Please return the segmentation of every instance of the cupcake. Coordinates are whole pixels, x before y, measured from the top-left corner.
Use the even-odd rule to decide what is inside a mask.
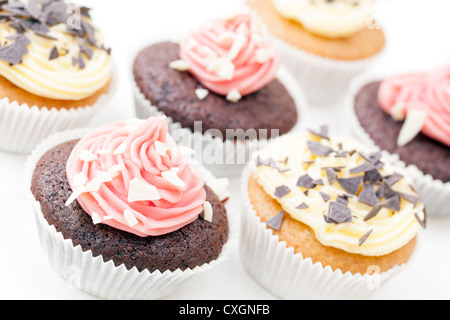
[[[277,46],[281,52],[283,60],[290,68],[301,84],[308,99],[314,103],[326,103],[334,101],[343,97],[350,82],[370,64],[375,56],[381,52],[385,45],[384,33],[372,18],[375,4],[375,0],[363,0],[359,1],[341,0],[330,1],[322,0],[311,1],[305,0],[246,0],[248,7],[258,13],[275,39]]]
[[[246,210],[242,217],[240,249],[243,261],[250,274],[266,288],[279,297],[285,299],[361,299],[407,265],[415,251],[419,228],[425,227],[426,219],[424,208],[419,196],[410,185],[411,181],[402,170],[389,163],[380,152],[373,152],[358,141],[346,136],[336,137],[329,136],[325,126],[319,131],[312,131],[308,134],[301,133],[289,134],[273,141],[264,149],[256,153],[243,174],[242,184]]]
[[[28,153],[43,139],[54,132],[82,126],[103,106],[112,87],[113,65],[109,50],[103,42],[101,32],[92,24],[89,8],[69,5],[62,1],[10,1],[0,3],[2,15],[0,26],[0,149],[13,152]]]
[[[372,82],[362,87],[356,95],[354,103],[355,124],[354,133],[376,147],[391,154],[399,163],[407,168],[417,190],[423,198],[429,215],[439,215],[450,214],[448,203],[450,193],[450,66],[436,68],[430,71],[397,75],[389,77],[383,81]]]
[[[27,183],[30,189],[42,246],[53,268],[64,278],[77,288],[96,296],[107,299],[159,299],[170,294],[191,277],[218,264],[225,259],[230,245],[231,237],[227,213],[224,184],[216,179],[205,169],[192,163],[180,147],[176,146],[168,133],[168,126],[162,116],[145,120],[121,121],[105,125],[83,135],[79,130],[56,134],[37,147],[31,156],[27,168]]]
[[[162,42],[151,45],[140,51],[134,61],[133,73],[136,85],[136,112],[139,117],[144,118],[159,112],[167,116],[173,122],[179,124],[181,131],[181,143],[191,147],[196,143],[205,149],[212,148],[215,152],[209,157],[200,151],[196,159],[207,165],[218,164],[220,169],[208,168],[219,174],[224,174],[222,164],[228,164],[227,159],[236,157],[241,160],[241,153],[247,154],[239,164],[245,164],[249,157],[249,150],[258,140],[263,141],[290,131],[297,125],[298,115],[297,104],[303,104],[301,90],[286,71],[280,70],[281,59],[271,43],[259,18],[253,13],[241,13],[230,17],[213,20],[188,35],[179,42]]]

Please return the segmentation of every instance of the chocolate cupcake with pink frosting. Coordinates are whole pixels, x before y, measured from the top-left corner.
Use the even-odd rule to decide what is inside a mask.
[[[165,41],[150,45],[139,52],[134,60],[133,73],[135,84],[136,111],[139,118],[144,118],[159,112],[166,115],[171,121],[188,130],[193,137],[184,140],[202,139],[203,141],[220,140],[215,142],[225,150],[227,145],[236,148],[247,146],[251,140],[266,140],[291,131],[298,122],[298,108],[304,105],[303,94],[295,81],[282,66],[280,55],[273,46],[266,28],[255,14],[248,12],[226,18],[221,18],[210,21],[198,29],[187,34],[178,42]]]
[[[356,95],[354,108],[356,117],[355,133],[361,138],[383,150],[387,151],[407,168],[414,180],[416,188],[422,196],[427,206],[428,213],[437,215],[450,214],[448,203],[450,195],[450,66],[443,66],[424,72],[412,73],[392,76],[382,81],[373,82],[366,85]]]
[[[183,149],[176,145],[168,132],[169,128],[164,117],[154,117],[147,120],[120,121],[103,126],[90,132],[72,131],[53,136],[39,145],[30,158],[27,168],[27,178],[36,215],[43,248],[56,271],[78,288],[97,296],[108,299],[158,299],[172,293],[179,285],[192,276],[221,262],[226,258],[231,236],[226,204],[226,184],[214,178],[207,170],[191,161]]]

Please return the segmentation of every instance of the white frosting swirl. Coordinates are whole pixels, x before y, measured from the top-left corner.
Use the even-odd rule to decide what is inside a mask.
[[[425,221],[424,204],[419,201],[414,203],[401,198],[399,212],[383,207],[376,216],[364,222],[372,207],[358,200],[362,187],[358,190],[358,195],[349,198],[347,206],[351,211],[351,222],[336,224],[327,222],[325,218],[329,211],[330,202],[336,202],[338,196],[346,193],[337,180],[330,184],[324,167],[343,167],[337,174],[339,179],[355,177],[362,174],[350,174],[350,169],[355,168],[367,162],[358,152],[371,153],[357,141],[349,137],[335,138],[320,141],[322,145],[339,150],[339,143],[342,143],[342,150],[358,150],[343,157],[337,157],[335,152],[323,157],[314,156],[308,147],[308,141],[312,141],[313,137],[303,134],[292,134],[283,136],[255,155],[263,160],[272,159],[276,161],[279,169],[265,165],[258,165],[254,160],[251,165],[253,172],[258,182],[269,195],[279,202],[285,212],[295,219],[310,227],[314,232],[318,241],[324,245],[334,247],[350,253],[361,254],[367,256],[380,256],[388,254],[401,248],[415,237],[420,227],[416,214],[421,221]],[[392,190],[415,197],[419,196],[410,186],[410,180],[405,176],[391,186]],[[297,186],[298,178],[307,174],[314,180],[321,179],[323,183],[311,189],[305,194],[305,188]],[[381,158],[384,165],[379,171],[383,177],[402,172]],[[276,190],[281,186],[286,186],[290,189],[290,193],[280,198],[276,196]],[[330,199],[325,201],[320,192],[329,195]],[[302,209],[297,208],[302,204],[307,209]]]
[[[286,18],[294,20],[302,24],[305,29],[315,34],[331,38],[343,38],[351,36],[365,28],[368,20],[372,15],[374,8],[374,0],[336,0],[332,1],[322,0],[272,0],[277,11]]]
[[[4,77],[19,87],[33,94],[43,97],[58,100],[70,100],[79,101],[91,96],[106,85],[111,80],[113,66],[111,57],[106,51],[93,47],[92,57],[88,59],[83,53],[84,68],[82,69],[77,65],[73,65],[72,58],[78,59],[80,52],[80,45],[76,37],[66,32],[66,24],[59,24],[49,28],[48,35],[58,40],[51,40],[37,35],[31,30],[26,31],[25,34],[31,42],[27,47],[29,53],[23,57],[22,63],[10,66],[7,62],[0,61],[0,75]],[[6,38],[17,33],[15,29],[9,26],[8,22],[0,23],[0,41],[4,44],[13,41]],[[50,52],[55,45],[60,53],[58,58],[50,60]],[[96,30],[96,36],[101,44],[101,34]]]

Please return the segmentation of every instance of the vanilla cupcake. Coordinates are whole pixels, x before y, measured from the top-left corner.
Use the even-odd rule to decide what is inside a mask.
[[[274,141],[265,149],[255,154],[255,158],[244,172],[242,183],[246,209],[242,217],[241,242],[241,255],[248,270],[263,286],[281,298],[290,299],[319,298],[343,299],[364,297],[409,262],[415,250],[419,228],[425,227],[426,219],[423,204],[419,196],[410,186],[411,182],[402,170],[392,165],[378,152],[373,153],[352,137],[330,137],[324,127],[320,132],[289,134]]]
[[[350,82],[370,64],[375,56],[381,52],[385,45],[385,35],[373,18],[375,0],[363,0],[359,1],[341,0],[328,1],[322,0],[311,1],[307,0],[246,0],[248,7],[258,13],[276,40],[276,43],[282,54],[283,60],[300,82],[309,100],[315,103],[327,103],[343,97]]]
[[[168,133],[168,127],[163,116],[144,120],[120,121],[105,125],[92,131],[78,130],[60,133],[52,136],[39,145],[30,157],[26,172],[27,184],[35,213],[42,247],[53,268],[76,288],[105,299],[157,299],[165,297],[173,292],[188,279],[218,264],[226,259],[233,237],[229,223],[226,184],[216,179],[204,168],[191,162],[181,147],[177,147]]]
[[[24,153],[30,152],[38,142],[52,133],[62,130],[83,126],[104,104],[112,88],[113,65],[109,50],[103,42],[101,33],[92,24],[88,8],[69,5],[62,1],[7,1],[1,4],[3,18],[0,24],[0,108],[0,149]]]

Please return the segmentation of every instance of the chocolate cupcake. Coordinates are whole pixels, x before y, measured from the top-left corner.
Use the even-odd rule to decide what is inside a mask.
[[[169,117],[170,121],[177,123],[184,129],[180,143],[192,143],[197,140],[207,146],[213,141],[218,149],[216,153],[225,154],[229,157],[230,149],[236,149],[235,153],[246,152],[248,157],[248,148],[259,140],[266,140],[291,131],[297,123],[298,117],[297,104],[304,104],[300,90],[296,84],[289,81],[289,74],[281,72],[281,78],[276,78],[281,62],[279,55],[271,45],[264,27],[255,15],[245,13],[225,19],[217,19],[205,25],[198,30],[189,34],[180,43],[166,42],[156,43],[140,51],[134,61],[133,72],[136,85],[135,91],[137,116],[144,118],[159,112]],[[197,160],[204,161],[200,154]]]
[[[163,117],[143,121],[119,122],[109,124],[80,137],[79,132],[70,132],[54,136],[40,145],[30,158],[27,171],[43,247],[54,267],[64,278],[74,281],[77,287],[96,296],[109,299],[155,299],[164,297],[174,291],[179,285],[192,276],[217,264],[225,259],[230,241],[230,233],[226,207],[222,201],[225,190],[217,187],[217,180],[203,168],[190,164],[168,134],[168,127]],[[67,276],[74,267],[78,271],[76,279]]]
[[[419,230],[426,225],[426,215],[420,198],[410,185],[411,181],[403,170],[390,163],[380,152],[374,152],[352,137],[328,135],[327,129],[307,134],[293,133],[274,140],[265,148],[255,154],[242,176],[242,192],[244,196],[245,208],[242,218],[240,245],[242,259],[249,273],[268,290],[283,299],[363,299],[376,287],[370,284],[376,283],[378,287],[410,261],[415,251]]]
[[[113,64],[109,49],[104,43],[101,32],[95,27],[91,18],[89,8],[70,5],[62,1],[38,1],[34,0],[20,1],[8,0],[0,3],[2,14],[0,25],[1,34],[0,63],[0,149],[13,152],[28,153],[43,139],[55,132],[84,126],[105,103],[113,88]]]
[[[450,214],[447,200],[450,194],[450,96],[448,89],[450,82],[450,67],[441,67],[428,72],[408,74],[390,77],[383,81],[374,81],[362,87],[356,95],[354,103],[355,125],[355,134],[364,139],[366,143],[374,145],[396,157],[398,161],[404,165],[410,173],[414,181],[414,185],[424,199],[429,214],[434,215]]]

